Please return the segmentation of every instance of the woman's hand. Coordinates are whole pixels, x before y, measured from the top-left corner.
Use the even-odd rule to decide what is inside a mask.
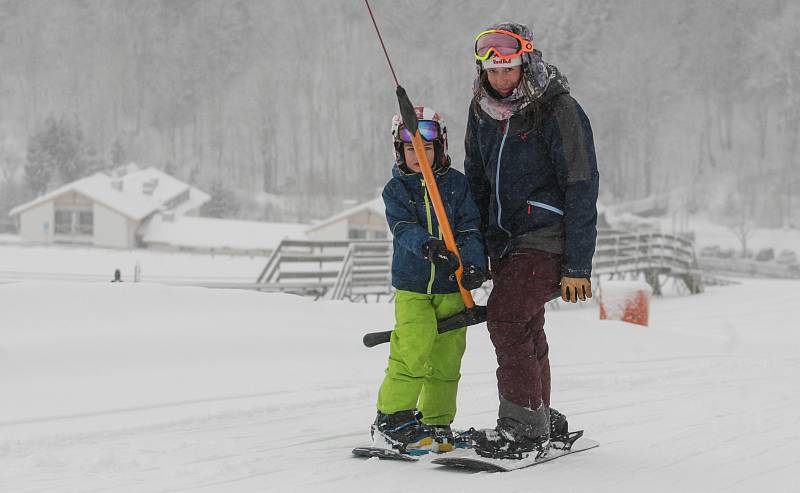
[[[574,278],[563,276],[560,283],[561,289],[561,296],[563,301],[568,301],[575,303],[579,300],[584,301],[588,298],[592,298],[591,280],[586,278]]]

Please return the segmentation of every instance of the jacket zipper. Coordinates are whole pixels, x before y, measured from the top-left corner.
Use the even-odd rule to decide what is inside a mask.
[[[498,211],[497,218],[498,226],[508,234],[509,238],[512,236],[510,231],[506,230],[502,225],[501,220],[502,212],[502,208],[500,200],[500,171],[502,154],[504,146],[508,133],[510,125],[510,118],[505,122],[505,126],[502,140],[498,155],[496,173],[496,199]]]
[[[548,204],[531,200],[527,200],[528,208],[528,215],[531,215],[532,211],[532,207],[536,207],[541,208],[562,216],[564,215],[564,211]]]
[[[421,183],[425,205],[427,223],[428,231],[429,235],[433,236],[433,228],[431,212],[430,208],[430,204],[426,187],[424,180],[422,180]],[[431,294],[436,272],[435,269],[435,264],[431,261],[431,270],[429,282],[427,288],[427,294]]]

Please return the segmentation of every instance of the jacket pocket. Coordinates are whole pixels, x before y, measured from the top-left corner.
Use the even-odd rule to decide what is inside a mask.
[[[551,212],[560,216],[564,216],[564,211],[554,206],[541,202],[531,200],[527,200],[528,207],[527,208],[528,215],[531,215],[534,207],[543,209]]]

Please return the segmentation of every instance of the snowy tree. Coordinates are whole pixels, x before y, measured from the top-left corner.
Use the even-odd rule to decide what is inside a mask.
[[[750,182],[744,177],[737,180],[735,190],[731,190],[726,199],[725,204],[727,211],[725,222],[730,230],[735,235],[741,246],[741,257],[746,259],[749,255],[748,245],[751,237],[754,232],[755,226],[754,218],[755,214],[755,197],[749,192]]]
[[[782,226],[790,226],[793,210],[797,204],[796,194],[800,183],[800,158],[797,153],[800,148],[800,65],[800,36],[797,27],[800,22],[800,4],[781,1],[769,17],[764,18],[758,23],[756,31],[758,37],[767,37],[772,40],[769,49],[764,51],[759,59],[758,70],[751,73],[747,81],[749,88],[759,96],[756,101],[758,119],[754,120],[758,127],[762,159],[768,162],[770,168],[780,170],[776,189],[778,206],[774,212],[778,215]],[[775,147],[778,152],[767,153],[767,136],[773,128],[780,140]],[[770,126],[770,115],[775,121],[775,127]],[[750,47],[751,53],[756,48]]]
[[[26,184],[31,191],[36,195],[41,195],[47,190],[55,168],[54,157],[46,150],[45,139],[45,134],[41,133],[33,136],[28,146],[27,161],[24,167]]]
[[[225,185],[243,196],[267,193],[323,204],[340,204],[343,197],[368,198],[388,179],[392,162],[387,126],[396,109],[393,82],[364,5],[356,2],[260,2],[255,0],[60,2],[0,2],[0,104],[3,119],[21,130],[28,141],[48,114],[72,115],[80,121],[86,144],[107,152],[119,139],[129,160],[151,164],[173,163],[176,176],[208,182],[220,173]],[[717,185],[720,177],[737,175],[735,158],[744,157],[762,171],[780,170],[781,224],[797,221],[798,135],[800,131],[797,28],[799,6],[789,0],[715,0],[666,4],[653,0],[565,0],[556,5],[540,0],[512,0],[498,3],[489,16],[481,3],[444,0],[434,3],[398,0],[390,5],[377,3],[374,10],[398,76],[414,102],[434,107],[448,119],[452,161],[458,169],[463,159],[463,136],[475,65],[470,50],[474,34],[498,19],[511,19],[531,25],[538,49],[569,78],[572,92],[591,118],[602,179],[601,194],[607,202],[637,199],[686,187],[691,206],[708,209],[706,189]],[[771,194],[775,184],[764,183],[757,193]],[[328,214],[327,207],[313,207],[311,214]],[[303,187],[287,187],[292,180]]]
[[[221,180],[217,179],[212,182],[209,191],[211,198],[200,210],[200,214],[205,217],[220,218],[235,218],[241,209],[241,205],[235,193],[229,188],[224,185]]]
[[[42,127],[30,140],[28,146],[27,163],[25,167],[26,180],[31,190],[38,194],[45,192],[53,179],[58,185],[70,182],[85,176],[91,170],[84,143],[82,131],[78,122],[67,118],[56,119],[51,116],[45,120]]]
[[[25,161],[25,146],[11,131],[0,130],[0,232],[6,232],[13,231],[13,224],[7,214],[10,209],[26,201],[28,197],[20,183],[18,175]]]
[[[114,141],[110,150],[110,159],[112,167],[116,168],[126,163],[127,160],[125,150],[122,144],[119,139]]]

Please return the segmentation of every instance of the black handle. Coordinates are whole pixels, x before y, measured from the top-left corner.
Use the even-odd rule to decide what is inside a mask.
[[[440,334],[453,330],[476,324],[481,323],[486,321],[486,307],[477,305],[473,309],[469,309],[445,319],[437,321],[437,329]],[[392,331],[375,332],[368,333],[363,336],[363,342],[366,347],[373,347],[390,341]]]
[[[417,133],[418,121],[414,107],[407,95],[405,89],[398,85],[396,89],[396,93],[398,100],[402,121],[403,119],[403,124],[413,136]]]
[[[373,347],[385,343],[390,342],[391,335],[392,331],[383,331],[381,332],[376,332],[365,334],[363,338],[363,344],[367,347]]]
[[[437,322],[437,329],[440,334],[453,330],[485,322],[487,318],[487,310],[486,306],[476,305],[471,309],[466,309],[462,312]],[[363,342],[366,347],[373,347],[390,341],[392,331],[375,332],[368,333],[363,336]],[[550,301],[560,297],[561,295],[560,291],[556,291],[551,296]]]

